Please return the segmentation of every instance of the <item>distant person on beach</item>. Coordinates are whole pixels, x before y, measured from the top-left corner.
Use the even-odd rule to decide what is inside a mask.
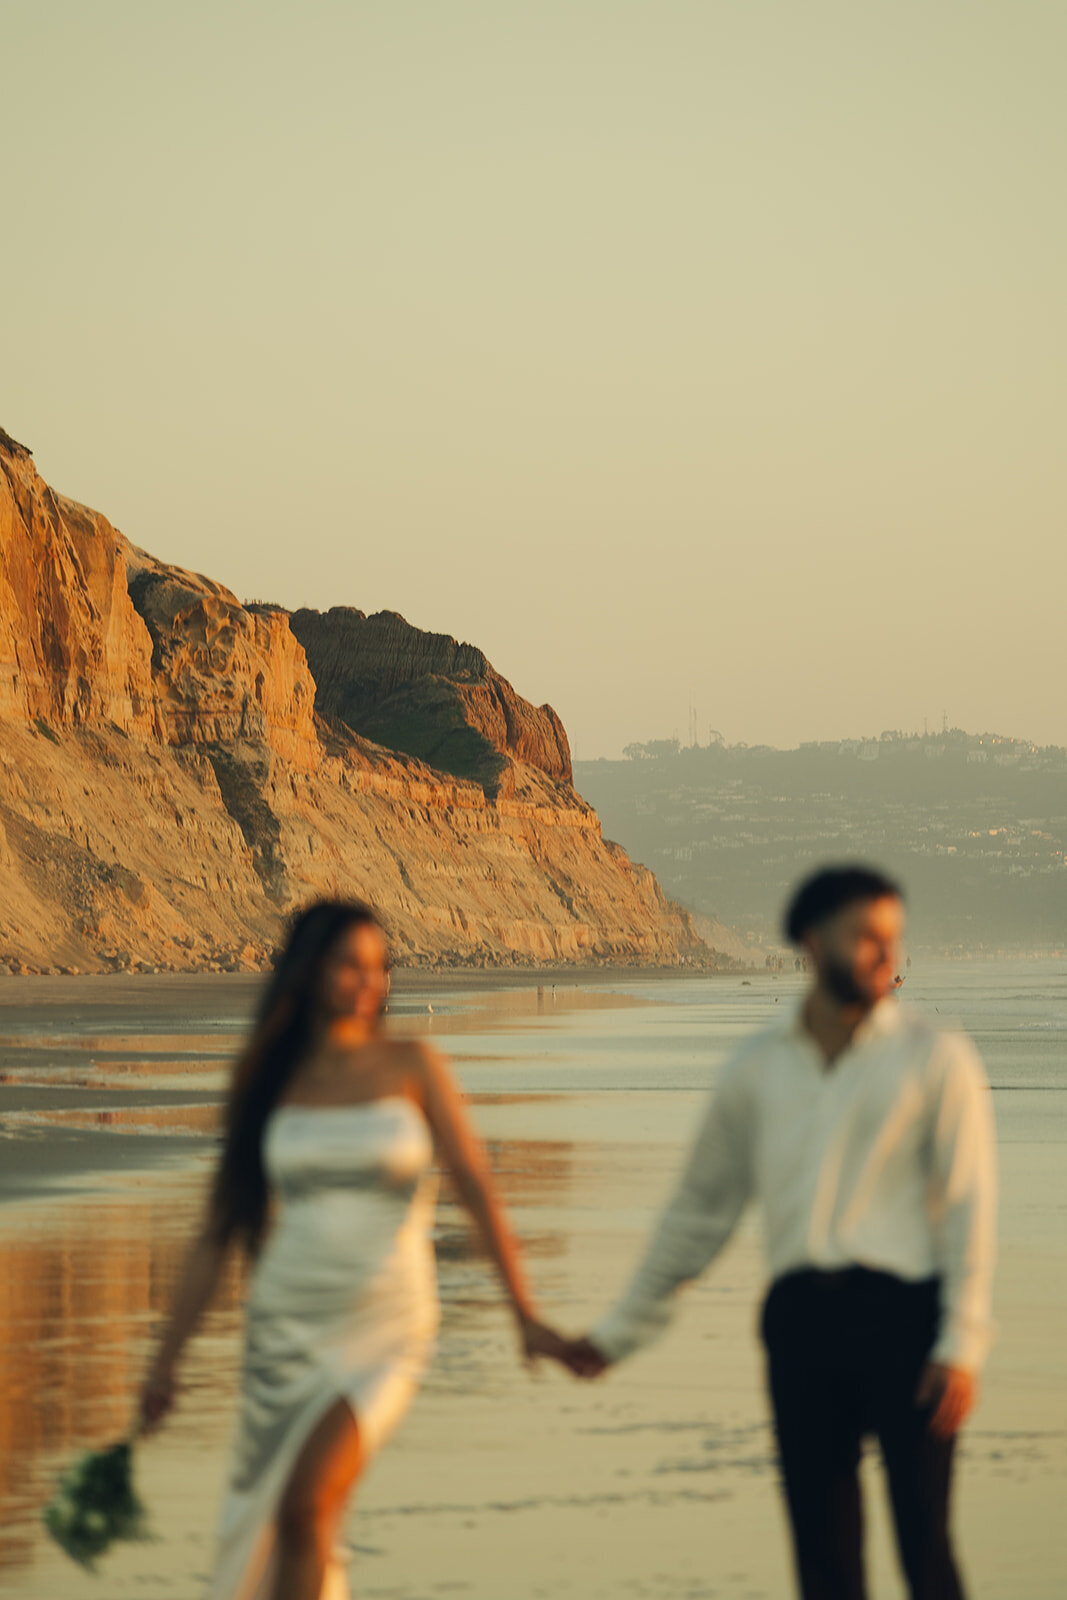
[[[966,1037],[941,1030],[892,999],[904,913],[900,889],[880,872],[858,865],[823,869],[799,887],[786,913],[786,933],[812,967],[813,981],[794,1017],[783,1016],[742,1045],[722,1071],[684,1173],[626,1293],[589,1336],[568,1346],[571,1369],[591,1378],[652,1339],[667,1325],[679,1288],[699,1275],[725,1245],[750,1199],[762,1205],[771,1279],[761,1325],[799,1588],[804,1600],[862,1600],[866,1593],[862,1557],[862,1511],[857,1471],[863,1437],[876,1435],[884,1458],[900,1557],[913,1600],[961,1600],[963,1593],[947,1529],[955,1436],[974,1404],[977,1376],[990,1342],[990,1298],[995,1226],[995,1152],[989,1089],[976,1053]]]
[[[437,1292],[430,1230],[434,1191],[429,1169],[437,1151],[479,1229],[515,1316],[524,1359],[561,1355],[563,1341],[536,1318],[516,1249],[488,1175],[487,1163],[444,1060],[422,1042],[386,1039],[379,1024],[388,992],[387,944],[375,914],[360,903],[318,902],[297,918],[265,994],[256,1025],[235,1069],[226,1116],[224,1143],[203,1228],[193,1245],[139,1403],[144,1428],[156,1426],[174,1403],[178,1358],[207,1305],[233,1247],[243,1247],[252,1260],[239,1422],[215,1572],[208,1592],[213,1600],[337,1600],[348,1593],[343,1571],[330,1557],[345,1503],[362,1470],[404,1413],[431,1353],[437,1324]]]

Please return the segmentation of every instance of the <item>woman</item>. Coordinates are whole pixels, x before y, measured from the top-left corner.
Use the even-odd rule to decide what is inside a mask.
[[[342,1572],[330,1562],[333,1539],[344,1505],[361,1471],[404,1412],[429,1356],[437,1325],[437,1299],[430,1231],[432,1188],[429,1171],[436,1146],[480,1232],[515,1314],[523,1357],[564,1356],[563,1341],[535,1318],[517,1252],[489,1180],[485,1158],[443,1059],[420,1042],[385,1039],[379,1024],[388,992],[387,948],[381,927],[371,909],[357,902],[316,902],[297,919],[273,976],[248,1045],[236,1066],[228,1104],[224,1144],[204,1225],[192,1248],[140,1400],[143,1427],[154,1428],[173,1404],[179,1356],[210,1299],[232,1247],[241,1245],[252,1258],[240,1420],[210,1600],[324,1600],[347,1593]]]

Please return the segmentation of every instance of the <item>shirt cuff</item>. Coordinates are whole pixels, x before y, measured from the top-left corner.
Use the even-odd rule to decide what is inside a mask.
[[[650,1304],[635,1303],[632,1294],[627,1294],[596,1325],[589,1335],[590,1340],[612,1364],[633,1354],[659,1337],[671,1319],[671,1303],[654,1301]]]
[[[976,1374],[983,1365],[993,1341],[994,1330],[992,1325],[970,1325],[949,1323],[943,1329],[930,1354],[930,1361],[958,1368]]]
[[[636,1336],[632,1325],[619,1310],[614,1310],[596,1324],[588,1336],[590,1341],[603,1356],[609,1364],[613,1364],[634,1353],[641,1341]]]

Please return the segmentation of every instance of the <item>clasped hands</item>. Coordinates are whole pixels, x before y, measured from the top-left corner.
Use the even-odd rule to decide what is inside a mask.
[[[599,1377],[611,1364],[604,1353],[587,1337],[567,1338],[532,1316],[523,1316],[520,1320],[520,1336],[524,1361],[529,1367],[542,1358],[556,1361],[577,1377],[588,1379]]]

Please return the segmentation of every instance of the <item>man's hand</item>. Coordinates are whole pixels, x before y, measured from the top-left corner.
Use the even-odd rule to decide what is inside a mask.
[[[605,1354],[587,1337],[568,1340],[564,1359],[566,1364],[575,1376],[587,1379],[597,1378],[605,1372],[611,1363]]]
[[[976,1396],[976,1382],[973,1374],[958,1367],[931,1361],[923,1369],[916,1395],[917,1406],[934,1408],[929,1425],[932,1432],[939,1438],[947,1439],[956,1434],[973,1407]]]

